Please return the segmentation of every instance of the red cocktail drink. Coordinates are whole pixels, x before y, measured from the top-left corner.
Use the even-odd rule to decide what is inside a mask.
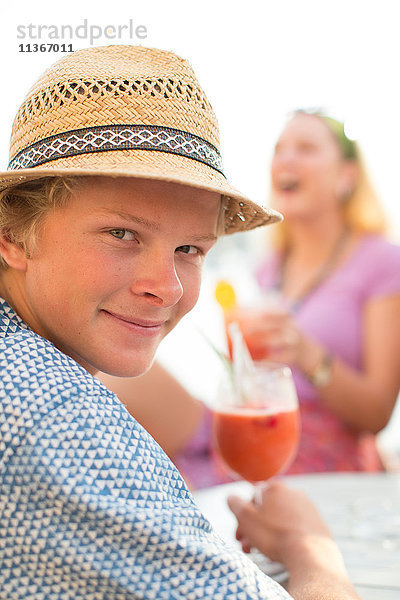
[[[238,380],[237,373],[222,382],[217,404],[213,411],[213,433],[216,449],[227,466],[238,475],[253,483],[261,482],[285,471],[295,456],[297,450],[300,432],[300,422],[297,396],[290,368],[284,365],[262,362],[254,362],[252,368]]]
[[[236,308],[225,312],[224,316],[229,355],[232,360],[232,341],[229,332],[229,325],[234,322],[237,323],[242,334],[247,347],[253,360],[258,361],[267,359],[268,355],[268,348],[267,341],[264,334],[260,330],[259,326],[260,320],[260,313],[255,309]]]
[[[299,436],[299,419],[298,410],[276,411],[266,408],[246,406],[242,408],[235,407],[231,409],[226,408],[214,412],[213,419],[213,433],[218,452],[224,461],[230,469],[248,481],[253,482],[264,481],[284,471],[294,458],[297,449]]]

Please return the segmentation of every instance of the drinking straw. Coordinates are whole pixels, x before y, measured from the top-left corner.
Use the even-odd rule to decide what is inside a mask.
[[[229,334],[231,338],[232,342],[233,372],[233,384],[237,399],[242,405],[246,404],[254,386],[255,367],[247,346],[244,339],[241,331],[237,322],[232,322],[228,327]]]

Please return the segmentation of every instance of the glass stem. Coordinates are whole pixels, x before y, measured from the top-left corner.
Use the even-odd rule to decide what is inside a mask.
[[[265,480],[260,482],[256,482],[254,485],[254,498],[253,500],[255,505],[260,506],[262,505],[262,500],[263,490],[267,484],[266,484]]]

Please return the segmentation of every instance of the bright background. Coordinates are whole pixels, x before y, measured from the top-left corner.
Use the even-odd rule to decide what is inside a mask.
[[[3,7],[0,45],[2,52],[2,87],[0,97],[0,166],[5,169],[8,161],[8,143],[12,119],[27,91],[44,69],[62,55],[18,53],[18,43],[41,40],[17,40],[17,25],[39,24],[79,26],[86,17],[90,25],[127,24],[131,18],[135,25],[146,25],[148,34],[142,44],[176,51],[191,62],[219,118],[226,175],[234,185],[260,203],[266,203],[268,184],[267,167],[275,139],[288,112],[297,107],[323,106],[334,116],[345,121],[347,133],[358,139],[364,151],[371,174],[392,223],[392,238],[398,241],[400,237],[400,208],[397,176],[399,169],[400,111],[398,0],[203,0],[199,2],[184,0],[162,0],[121,2],[117,0],[100,5],[98,1],[36,2],[18,1]],[[221,319],[212,302],[212,287],[223,263],[228,273],[242,282],[250,268],[237,245],[258,249],[259,237],[240,242],[226,242],[210,261],[199,306],[191,317],[164,343],[159,356],[199,396],[208,399],[214,388],[217,369],[215,359],[196,330],[199,326],[215,341],[221,341]],[[390,444],[397,443],[397,424],[386,433]],[[74,49],[89,46],[89,41],[75,40]],[[109,39],[96,40],[96,45],[109,44]],[[125,37],[120,43],[138,43]]]

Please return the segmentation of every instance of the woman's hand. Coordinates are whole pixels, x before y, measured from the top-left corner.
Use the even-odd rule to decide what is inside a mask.
[[[306,373],[310,373],[321,360],[324,354],[324,350],[322,346],[302,333],[294,321],[290,313],[281,311],[255,310],[246,309],[243,314],[238,310],[238,320],[244,337],[254,358],[262,357],[270,361],[282,363],[297,367]]]
[[[392,413],[399,389],[400,335],[400,296],[394,296],[372,300],[364,307],[363,327],[362,368],[355,368],[337,356],[333,357],[329,384],[319,388],[319,396],[324,405],[355,430],[377,433],[387,424]],[[254,309],[245,311],[242,318],[242,309],[238,309],[238,320],[240,327],[252,353],[256,350],[258,358],[287,364],[300,370],[307,376],[313,375],[326,356],[327,350],[318,342],[304,334],[298,327],[289,313],[267,309]]]

